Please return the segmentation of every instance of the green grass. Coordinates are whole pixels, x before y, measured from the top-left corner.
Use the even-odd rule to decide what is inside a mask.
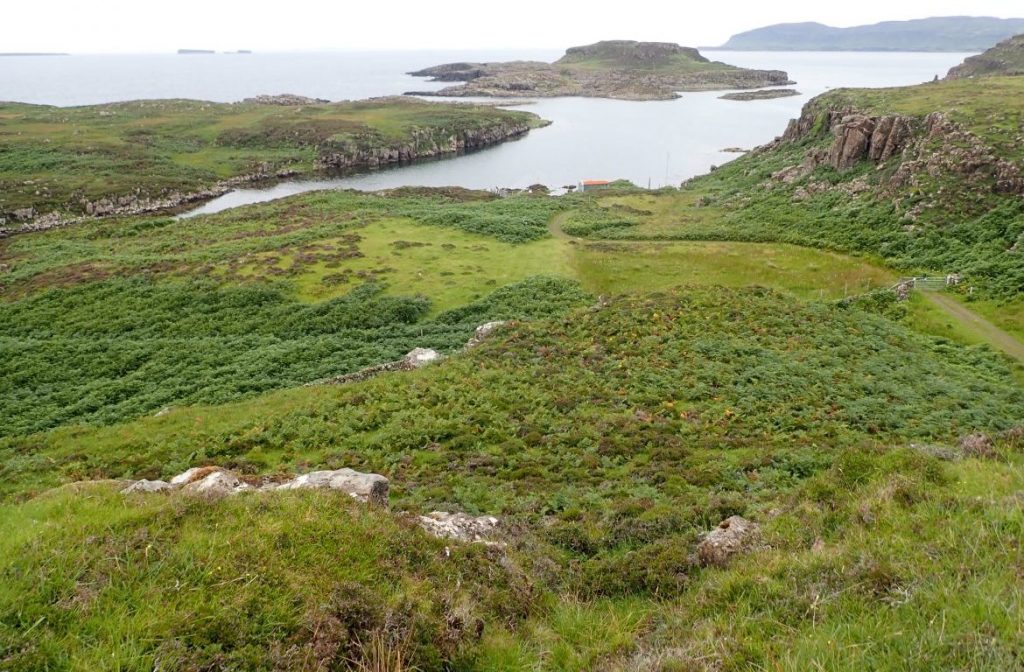
[[[81,215],[87,202],[124,197],[156,198],[175,193],[198,192],[228,178],[262,172],[272,174],[283,169],[305,173],[314,172],[319,157],[336,153],[352,154],[410,146],[422,154],[435,145],[444,145],[453,137],[515,125],[537,126],[539,119],[530,113],[482,106],[429,103],[412,99],[390,99],[292,107],[271,105],[227,104],[179,100],[139,101],[84,107],[62,108],[11,103],[0,104],[0,214],[32,206],[39,214],[55,211]]]
[[[911,442],[952,442],[959,433],[1012,427],[1024,399],[1002,361],[988,352],[940,344],[866,312],[793,299],[767,290],[692,289],[616,300],[603,309],[517,325],[472,351],[438,366],[345,387],[290,390],[224,406],[178,408],[163,416],[105,428],[72,428],[0,441],[6,499],[0,541],[0,653],[9,669],[89,669],[110,658],[126,669],[150,669],[158,659],[181,669],[234,666],[271,670],[285,654],[297,669],[312,669],[321,628],[345,651],[382,628],[420,669],[597,669],[631,669],[648,660],[684,669],[699,663],[729,669],[886,668],[914,659],[929,667],[1005,668],[1019,653],[1022,595],[1015,579],[1024,514],[1013,498],[1024,486],[1019,438],[1009,435],[997,446],[996,461],[946,464],[906,446]],[[32,496],[66,480],[165,476],[202,463],[218,463],[253,473],[345,466],[383,473],[393,480],[392,515],[343,506],[332,496],[251,495],[218,504],[176,495],[122,499],[109,484]],[[436,509],[498,514],[512,533],[506,561],[480,547],[457,547],[451,559],[419,531],[402,527],[402,513]],[[702,569],[688,558],[701,532],[732,513],[762,521],[768,546],[725,569]]]

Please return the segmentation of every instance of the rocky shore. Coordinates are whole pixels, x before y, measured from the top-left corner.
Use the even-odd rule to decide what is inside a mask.
[[[786,72],[774,70],[752,70],[711,61],[694,49],[675,44],[613,41],[568,49],[564,57],[554,63],[527,61],[496,63],[448,63],[408,73],[440,82],[464,82],[438,91],[412,92],[406,95],[457,97],[477,96],[516,98],[576,96],[627,100],[665,100],[679,98],[679,91],[702,91],[758,88],[793,84]]]
[[[749,101],[766,100],[798,96],[802,93],[793,89],[767,89],[763,90],[737,92],[731,93],[720,96],[720,99],[734,101]]]

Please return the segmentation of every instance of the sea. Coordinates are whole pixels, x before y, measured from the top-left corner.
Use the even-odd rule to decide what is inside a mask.
[[[506,102],[552,121],[549,127],[532,131],[521,139],[454,158],[340,176],[282,182],[269,187],[239,189],[205,204],[190,214],[207,213],[317,189],[338,188],[374,190],[404,186],[458,186],[483,189],[520,188],[541,183],[556,190],[589,179],[626,179],[646,188],[678,184],[737,157],[729,148],[749,149],[773,140],[811,97],[838,87],[890,87],[921,83],[940,77],[970,54],[960,53],[782,52],[707,51],[707,57],[742,67],[787,70],[801,96],[759,101],[730,101],[719,99],[724,92],[682,93],[678,100],[638,102],[580,98],[561,98]],[[0,100],[63,106],[73,106],[138,99],[183,98],[230,102],[257,95],[289,93],[337,101],[436,90],[447,85],[409,76],[407,72],[442,63],[459,61],[556,60],[560,51],[495,51],[424,51],[218,54],[15,56],[0,58]]]

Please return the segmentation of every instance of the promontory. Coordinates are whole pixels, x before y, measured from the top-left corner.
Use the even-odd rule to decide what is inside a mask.
[[[695,49],[670,43],[623,41],[606,41],[586,46],[569,48],[562,58],[554,62],[522,61],[491,63],[448,63],[409,73],[414,76],[430,78],[434,81],[465,83],[429,92],[412,92],[408,95],[459,97],[483,96],[523,98],[572,96],[638,100],[664,100],[677,98],[680,91],[751,89],[792,84],[786,72],[777,70],[750,70],[707,59]]]

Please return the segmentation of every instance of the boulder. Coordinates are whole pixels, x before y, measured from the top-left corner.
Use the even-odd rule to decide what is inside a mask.
[[[464,513],[452,513],[436,511],[418,518],[419,525],[430,534],[435,537],[469,543],[492,543],[489,538],[495,534],[499,525],[499,520],[492,516],[472,517]]]
[[[171,485],[184,486],[204,478],[210,474],[217,471],[221,471],[221,467],[211,466],[205,467],[193,467],[178,475],[172,478],[170,482]]]
[[[152,493],[174,489],[174,485],[161,480],[152,481],[143,479],[133,483],[127,487],[121,490],[121,494],[146,493]]]
[[[443,356],[434,349],[416,348],[411,351],[403,358],[403,362],[411,368],[416,369],[420,368],[428,364],[441,360]]]
[[[505,321],[492,321],[477,327],[473,335],[466,344],[466,348],[472,348],[478,345],[487,338],[494,332],[508,323]]]
[[[389,480],[380,474],[362,473],[346,468],[334,471],[318,471],[303,475],[280,485],[275,489],[282,490],[311,489],[323,489],[343,492],[361,501],[387,506],[389,497]]]
[[[243,484],[233,472],[218,470],[209,473],[199,480],[194,481],[184,486],[185,491],[199,494],[214,495],[228,495],[248,488],[248,484]]]
[[[717,528],[708,533],[703,541],[698,545],[697,552],[700,564],[704,566],[725,566],[733,556],[754,546],[760,537],[760,525],[739,516],[733,516],[719,523]]]

